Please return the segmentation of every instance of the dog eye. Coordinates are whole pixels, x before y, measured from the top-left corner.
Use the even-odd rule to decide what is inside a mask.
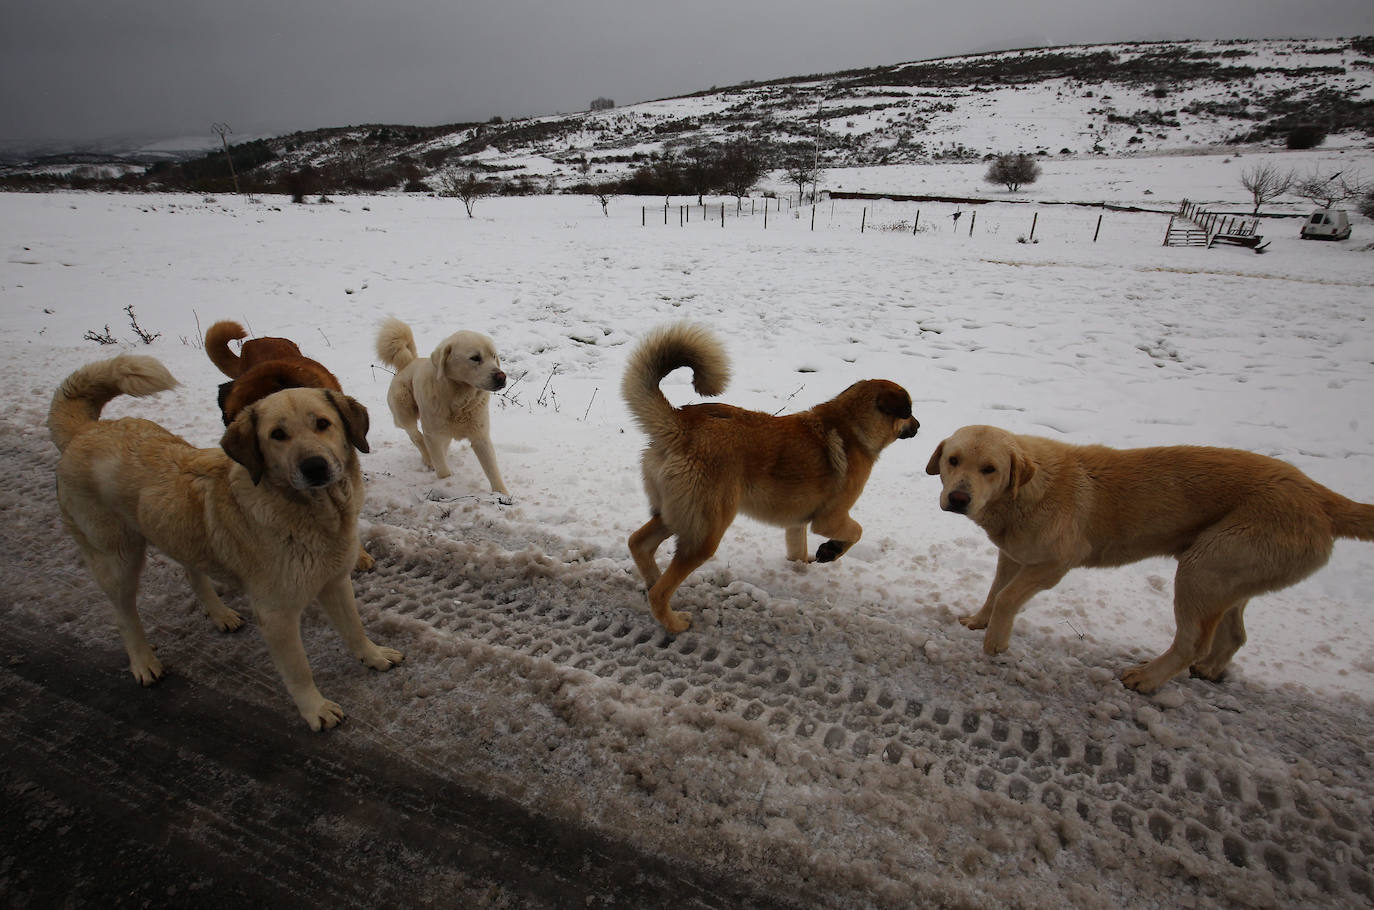
[[[476,363],[480,363],[483,357],[479,354],[474,354],[469,358],[471,362]]]
[[[271,431],[269,435],[272,440],[279,441],[284,441],[289,438],[287,434],[282,428],[276,428]]]
[[[982,474],[986,475],[990,475],[996,472],[996,467],[992,465],[985,465],[980,469]]]
[[[317,431],[323,432],[329,429],[332,423],[326,418],[321,417],[317,419],[316,426]]]
[[[957,467],[959,464],[959,460],[958,456],[951,456],[948,460],[948,465],[951,467]]]

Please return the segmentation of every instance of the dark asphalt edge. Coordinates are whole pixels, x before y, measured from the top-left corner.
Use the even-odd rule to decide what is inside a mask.
[[[122,650],[90,648],[60,635],[20,627],[29,617],[0,608],[0,705],[20,718],[0,726],[0,809],[9,820],[47,811],[54,801],[66,808],[63,825],[34,825],[0,835],[0,885],[16,883],[16,865],[49,860],[56,869],[27,875],[30,886],[10,892],[11,906],[78,906],[83,899],[110,906],[177,906],[179,894],[195,907],[258,907],[288,899],[297,907],[374,907],[379,900],[410,907],[460,886],[498,906],[764,908],[802,906],[759,886],[645,853],[632,845],[562,820],[543,817],[511,801],[476,792],[348,737],[348,726],[317,735],[306,730],[295,715],[260,707],[173,674],[146,690],[127,677]],[[84,868],[109,863],[123,872],[109,876],[110,891],[54,873],[74,848]],[[371,841],[347,843],[316,833],[339,819],[372,832]],[[117,765],[119,788],[88,777],[87,767]],[[237,854],[217,858],[214,845],[221,841]]]

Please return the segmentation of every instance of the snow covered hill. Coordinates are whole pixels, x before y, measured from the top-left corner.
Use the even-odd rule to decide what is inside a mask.
[[[743,138],[768,145],[776,166],[793,154],[817,158],[825,168],[978,160],[991,153],[1022,151],[1046,158],[1153,153],[1226,145],[1279,145],[1292,127],[1314,123],[1330,133],[1330,146],[1359,145],[1374,135],[1374,38],[1176,42],[1030,49],[901,64],[709,89],[695,94],[596,111],[448,126],[363,125],[331,127],[236,145],[236,170],[246,186],[267,186],[307,166],[339,183],[361,189],[438,188],[446,175],[475,171],[520,193],[621,178],[638,167],[695,146]],[[227,169],[217,151],[179,175],[196,189],[229,188]],[[151,186],[164,186],[180,172],[168,167],[149,173]],[[12,177],[43,170],[31,165],[7,170]]]

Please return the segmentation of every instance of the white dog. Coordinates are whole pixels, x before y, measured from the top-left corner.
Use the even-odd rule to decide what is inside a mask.
[[[446,459],[449,446],[453,439],[468,439],[492,489],[506,502],[510,497],[499,470],[490,436],[489,407],[490,392],[502,389],[507,381],[491,338],[476,332],[458,331],[439,344],[428,358],[419,358],[411,328],[394,316],[382,321],[377,340],[377,355],[396,371],[388,392],[388,403],[396,426],[405,430],[419,451],[425,467],[433,469],[441,480],[452,474]]]

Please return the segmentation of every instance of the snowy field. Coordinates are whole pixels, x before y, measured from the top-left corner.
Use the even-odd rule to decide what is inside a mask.
[[[1022,610],[1009,653],[993,660],[954,618],[982,604],[996,552],[969,520],[938,510],[939,481],[923,471],[936,442],[965,423],[1122,447],[1185,443],[1242,447],[1286,460],[1351,498],[1374,502],[1374,271],[1374,226],[1361,218],[1347,243],[1300,242],[1295,218],[1265,222],[1268,251],[1162,248],[1167,217],[1069,206],[988,204],[954,222],[955,205],[842,201],[769,213],[711,200],[680,225],[680,202],[615,198],[606,218],[590,197],[481,199],[471,220],[456,200],[384,195],[293,207],[280,198],[0,195],[0,349],[6,543],[0,574],[7,615],[112,649],[119,642],[107,608],[56,523],[45,415],[53,387],[78,364],[128,350],[160,357],[183,385],[150,401],[117,400],[106,413],[147,415],[202,446],[218,443],[217,374],[198,339],[219,318],[294,339],[372,411],[363,535],[379,566],[356,581],[364,620],[375,640],[407,651],[407,663],[384,676],[360,671],[316,613],[306,617],[306,643],[321,689],[351,716],[332,736],[369,739],[429,768],[727,874],[744,876],[799,904],[845,906],[1350,906],[1374,903],[1374,608],[1374,549],[1347,540],[1318,576],[1250,605],[1247,643],[1224,685],[1179,679],[1151,697],[1123,690],[1119,671],[1160,652],[1172,638],[1171,561],[1076,572]],[[739,519],[713,560],[686,581],[676,603],[695,617],[690,632],[668,641],[650,615],[624,541],[647,515],[637,464],[642,441],[617,393],[629,348],[650,327],[681,318],[707,323],[725,339],[736,373],[724,401],[771,412],[805,409],[861,378],[888,377],[910,390],[922,431],[885,452],[854,512],[865,536],[838,564],[797,567],[784,561],[782,531]],[[513,382],[493,404],[493,439],[514,504],[497,503],[466,445],[450,456],[455,475],[436,482],[386,411],[387,374],[372,352],[377,321],[390,314],[411,323],[423,352],[460,327],[492,335]],[[180,573],[154,556],[140,600],[150,637],[172,673],[233,687],[303,730],[255,632],[222,637],[202,618]],[[1141,175],[1130,161],[1061,162],[1040,192],[1076,198],[1075,178],[1098,200],[1172,207],[1180,196],[1244,203],[1215,176],[1218,160],[1163,157]],[[854,179],[885,192],[961,192],[868,173]],[[1374,174],[1374,153],[1349,150],[1340,159]],[[664,383],[675,402],[691,400],[685,375]],[[112,652],[111,681],[137,689]],[[124,307],[156,341],[139,344]],[[82,340],[109,327],[117,347]]]

